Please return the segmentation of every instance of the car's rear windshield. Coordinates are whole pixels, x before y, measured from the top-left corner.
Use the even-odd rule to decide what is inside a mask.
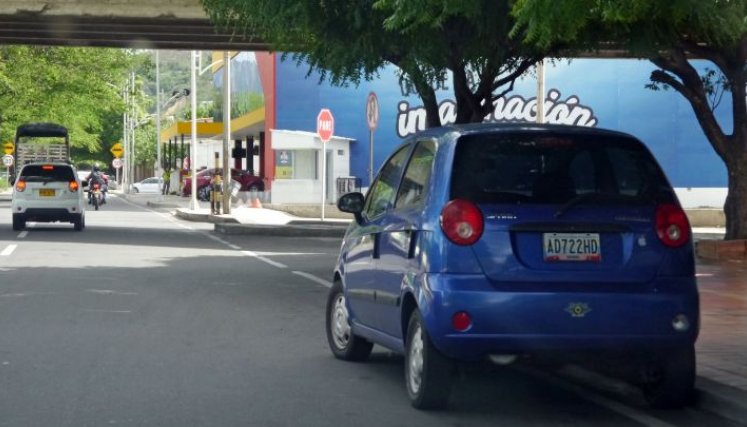
[[[672,190],[659,166],[645,147],[635,139],[611,135],[562,135],[543,133],[514,133],[506,134],[470,135],[460,138],[457,144],[451,186],[451,197],[471,200],[477,203],[566,203],[584,195],[589,195],[589,201],[639,203],[651,203],[664,200],[671,201],[674,196]]]
[[[75,180],[72,168],[67,166],[53,165],[27,165],[22,170],[20,175],[26,182],[47,182],[60,181],[67,182]]]

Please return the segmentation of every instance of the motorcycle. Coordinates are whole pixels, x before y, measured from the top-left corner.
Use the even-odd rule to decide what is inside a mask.
[[[93,183],[90,189],[89,188],[89,193],[90,203],[93,204],[95,210],[99,210],[99,208],[103,201],[103,195],[100,183]]]

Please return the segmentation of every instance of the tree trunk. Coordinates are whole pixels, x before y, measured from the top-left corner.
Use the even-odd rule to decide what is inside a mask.
[[[747,155],[743,155],[734,161],[727,163],[728,179],[728,193],[724,207],[724,212],[726,220],[726,227],[725,240],[740,239],[747,239]]]
[[[426,125],[428,129],[442,126],[436,94],[434,89],[424,77],[420,70],[408,72],[410,79],[422,101],[426,112]]]

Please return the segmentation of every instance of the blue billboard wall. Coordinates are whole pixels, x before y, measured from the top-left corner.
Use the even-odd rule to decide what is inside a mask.
[[[545,85],[547,96],[545,107],[547,122],[600,127],[631,133],[646,143],[663,167],[674,187],[727,187],[727,177],[725,167],[706,139],[687,100],[673,90],[652,91],[646,88],[653,66],[649,61],[620,59],[578,59],[546,65]],[[277,129],[315,131],[317,114],[321,108],[330,108],[335,118],[335,135],[356,139],[351,145],[351,174],[361,178],[364,186],[368,185],[369,134],[365,116],[365,103],[369,92],[376,92],[380,106],[380,122],[374,134],[374,169],[378,168],[404,137],[424,127],[422,103],[417,96],[402,96],[394,66],[384,69],[377,80],[345,88],[335,87],[320,81],[317,74],[307,75],[307,67],[277,58]],[[495,103],[495,111],[486,119],[496,121],[534,121],[536,104],[536,78],[528,76],[516,83],[515,90]],[[442,121],[447,123],[453,114],[453,93],[447,82],[447,89],[439,92]],[[725,96],[715,113],[727,132],[731,132],[730,100]],[[697,63],[698,68],[705,69],[706,63]]]

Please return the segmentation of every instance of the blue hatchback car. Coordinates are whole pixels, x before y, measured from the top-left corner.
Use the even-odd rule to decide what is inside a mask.
[[[344,237],[327,306],[326,321],[328,342],[335,357],[346,360],[365,360],[375,343],[405,355],[405,384],[413,407],[436,408],[447,405],[457,362],[487,360],[505,364],[520,358],[548,356],[572,359],[579,357],[624,362],[653,407],[684,406],[692,395],[695,375],[695,343],[699,328],[699,308],[690,225],[669,182],[648,149],[632,136],[619,132],[566,126],[481,124],[436,128],[409,138],[387,159],[365,197],[358,192],[341,196],[337,207],[356,216]]]

